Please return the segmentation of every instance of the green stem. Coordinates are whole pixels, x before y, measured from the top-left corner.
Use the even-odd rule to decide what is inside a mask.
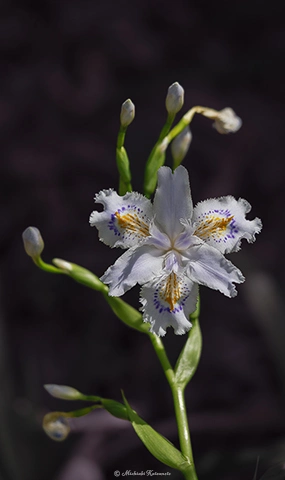
[[[186,480],[198,480],[198,477],[197,477],[194,465],[190,468],[188,469],[183,472],[183,474]]]
[[[173,397],[175,413],[176,417],[181,452],[188,458],[189,458],[191,466],[183,472],[184,475],[187,480],[198,480],[195,469],[192,450],[188,421],[184,395],[184,389],[181,388],[174,384],[171,389]]]
[[[117,148],[119,148],[120,149],[124,144],[126,132],[127,131],[127,127],[120,126],[120,127],[117,139]]]
[[[160,362],[166,377],[171,389],[174,403],[174,407],[178,429],[178,433],[181,451],[190,461],[190,467],[182,472],[187,480],[198,480],[195,469],[192,450],[187,414],[184,395],[184,388],[179,387],[175,382],[175,375],[166,353],[162,340],[156,335],[149,333],[150,339]]]
[[[199,109],[202,107],[194,107],[188,111],[177,124],[168,134],[166,138],[169,144],[177,135],[179,135],[184,129],[184,128],[190,124],[193,118],[195,113],[198,113],[197,109]]]
[[[155,189],[157,181],[157,170],[163,165],[165,160],[165,156],[162,151],[160,151],[161,146],[164,139],[168,134],[175,118],[175,114],[168,114],[166,122],[161,131],[158,140],[154,146],[150,154],[146,163],[145,169],[144,182],[144,193],[149,199]]]
[[[182,118],[172,130],[171,127],[175,118],[175,115],[168,115],[166,122],[160,133],[159,138],[152,150],[146,163],[144,183],[144,193],[149,199],[155,189],[157,180],[157,170],[164,164],[165,158],[165,151],[171,141],[185,129],[191,122],[195,114],[196,113],[201,114],[209,118],[215,118],[218,113],[216,110],[201,106],[195,106],[190,109]]]
[[[38,257],[36,257],[32,258],[35,264],[41,269],[49,273],[62,274],[66,274],[66,272],[50,264],[45,263],[40,256]]]
[[[201,106],[195,106],[190,109],[182,118],[172,130],[171,129],[167,136],[166,134],[165,140],[166,138],[168,144],[188,126],[191,122],[193,118],[196,113],[201,114],[209,118],[214,118],[218,113],[216,110]]]
[[[78,417],[83,416],[87,414],[96,409],[103,408],[103,407],[104,406],[96,404],[98,405],[93,405],[89,407],[87,407],[77,410],[69,412],[64,412],[66,417]]]
[[[175,385],[173,385],[172,392],[176,417],[177,421],[179,438],[181,450],[184,455],[188,457],[193,464],[193,457],[190,438],[190,433],[189,431],[187,415],[183,390]]]
[[[157,335],[150,333],[149,332],[149,336],[155,351],[157,355],[162,367],[168,382],[170,386],[171,387],[174,380],[174,372],[167,356],[162,340]]]
[[[168,114],[168,116],[165,124],[162,129],[160,133],[158,142],[156,143],[160,143],[165,137],[168,134],[173,123],[175,118],[175,114]]]
[[[217,117],[218,113],[216,110],[201,106],[195,106],[190,109],[182,118],[175,127],[170,130],[172,124],[175,117],[170,115],[168,117],[166,123],[161,131],[159,138],[152,150],[146,163],[144,183],[144,193],[149,199],[155,189],[157,181],[157,170],[164,164],[165,158],[165,152],[171,141],[185,129],[191,122],[195,114],[197,113],[207,117],[207,118],[214,119]]]
[[[127,127],[123,127],[121,124],[117,139],[116,152],[116,156],[117,166],[119,173],[120,178],[119,179],[119,195],[123,195],[127,192],[131,192],[132,190],[131,179],[131,175],[129,161],[127,153],[124,147],[125,138]]]

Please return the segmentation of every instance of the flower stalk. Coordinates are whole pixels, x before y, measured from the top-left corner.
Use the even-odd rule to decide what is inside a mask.
[[[167,112],[168,112],[166,121],[159,135],[159,137],[150,154],[146,163],[145,169],[144,188],[144,193],[149,199],[155,189],[157,181],[157,172],[160,167],[164,165],[165,159],[165,153],[168,143],[164,141],[170,130],[177,114],[183,106],[184,100],[184,90],[177,81],[169,87],[165,103]]]
[[[198,299],[197,307],[191,316],[191,321],[193,321],[193,328],[190,332],[187,343],[191,342],[191,348],[183,349],[174,370],[171,365],[164,347],[162,340],[157,336],[150,333],[149,336],[170,387],[172,394],[177,425],[180,448],[182,453],[189,461],[189,467],[185,470],[180,470],[187,480],[198,480],[196,473],[193,457],[192,447],[185,400],[184,391],[187,384],[194,374],[200,358],[201,348],[201,335],[199,327],[196,322],[199,322],[200,306],[200,302]],[[181,380],[180,375],[176,375],[181,363],[184,368],[184,384]]]
[[[116,154],[116,158],[117,166],[119,173],[119,191],[120,195],[124,195],[127,192],[132,192],[131,177],[130,164],[128,156],[124,145],[126,132],[128,127],[132,122],[134,118],[135,114],[135,107],[131,100],[127,99],[122,105],[120,117],[120,127],[117,139]]]
[[[229,108],[224,109],[220,111],[206,107],[200,106],[194,106],[187,112],[177,124],[177,125],[170,130],[176,114],[169,114],[167,121],[161,132],[160,136],[151,153],[147,161],[145,170],[144,193],[149,199],[155,189],[157,181],[157,170],[164,164],[165,158],[165,152],[169,144],[189,126],[192,121],[195,114],[200,114],[215,121],[213,125],[219,133],[227,133],[236,132],[241,127],[242,123],[241,119],[237,116],[233,110]],[[182,160],[174,160],[173,170],[178,167]]]
[[[232,109],[224,109],[220,111],[206,107],[200,106],[194,106],[186,113],[178,123],[168,134],[165,139],[168,144],[188,126],[192,121],[195,114],[200,114],[215,121],[214,125],[219,133],[232,133],[237,131],[241,127],[242,123],[240,118],[236,116],[235,112]],[[222,132],[222,125],[228,126]],[[218,129],[216,125],[219,125]],[[230,114],[228,111],[230,110]]]
[[[167,380],[171,388],[172,388],[173,383],[174,379],[174,372],[171,365],[167,355],[162,341],[160,337],[149,332],[149,336],[154,349],[159,360]]]
[[[190,434],[187,415],[184,393],[183,389],[173,384],[172,393],[173,399],[179,439],[181,451],[190,461],[191,467],[184,472],[183,471],[184,475],[187,480],[198,480],[197,477],[194,464]]]

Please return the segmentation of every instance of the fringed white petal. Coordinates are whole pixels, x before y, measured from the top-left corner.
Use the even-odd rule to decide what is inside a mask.
[[[90,217],[90,222],[91,226],[96,226],[99,231],[100,240],[112,247],[128,248],[136,245],[149,236],[149,224],[153,217],[153,208],[149,199],[136,192],[128,193],[121,197],[113,189],[104,190],[95,196],[95,203],[101,203],[105,207],[103,212],[93,211]]]
[[[186,333],[191,327],[191,323],[188,316],[195,311],[198,297],[198,286],[183,274],[176,274],[173,272],[168,275],[166,275],[143,286],[141,290],[141,296],[140,300],[142,307],[144,321],[150,323],[151,327],[150,331],[160,336],[164,336],[166,332],[167,327],[172,326],[176,334],[179,335]]]
[[[118,259],[104,274],[101,279],[105,284],[109,285],[109,295],[114,296],[120,296],[138,283],[142,285],[143,284],[162,274],[163,263],[164,259],[161,251],[154,247],[151,247],[147,245],[143,245],[138,247],[132,247],[122,255]]]
[[[250,204],[245,200],[240,198],[238,201],[232,196],[226,196],[220,198],[203,201],[199,203],[194,209],[193,222],[195,229],[194,234],[210,245],[216,248],[223,253],[228,253],[238,251],[240,247],[241,239],[245,238],[249,242],[255,241],[255,235],[261,231],[262,225],[261,221],[258,217],[253,220],[248,220],[244,217],[251,209]]]
[[[191,280],[200,284],[219,291],[229,297],[233,297],[237,295],[237,292],[234,283],[242,283],[245,279],[240,270],[237,268],[228,260],[215,248],[205,244],[192,247],[186,252],[183,252],[183,256],[188,258],[187,267],[187,274]]]

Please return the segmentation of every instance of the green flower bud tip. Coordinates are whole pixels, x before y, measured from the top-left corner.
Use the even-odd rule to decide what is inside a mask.
[[[43,423],[43,428],[45,432],[52,440],[57,441],[62,441],[66,439],[70,432],[70,427],[67,418],[67,414],[63,412],[52,412],[44,416]]]
[[[177,82],[175,82],[169,87],[165,102],[168,113],[173,115],[174,114],[178,113],[182,107],[184,103],[184,90],[181,85]]]
[[[171,144],[171,150],[173,158],[176,162],[181,162],[184,158],[187,153],[190,146],[190,144],[192,140],[192,134],[189,127],[187,126],[173,141]]]
[[[134,119],[135,115],[135,106],[131,100],[127,99],[122,105],[121,109],[120,120],[122,127],[126,127],[130,125]]]
[[[163,154],[166,150],[169,144],[169,142],[167,138],[164,138],[160,144],[159,147],[159,152]]]
[[[27,254],[33,258],[41,257],[40,256],[44,248],[44,242],[41,235],[40,231],[35,227],[29,227],[23,232],[22,236],[25,250]]]
[[[241,118],[236,115],[232,108],[227,107],[220,111],[216,117],[213,126],[220,134],[224,134],[233,133],[237,131],[241,128],[242,124],[242,122]]]
[[[50,395],[56,398],[67,400],[76,400],[81,398],[81,393],[77,390],[72,387],[67,386],[63,385],[49,384],[45,384],[44,387]]]
[[[68,273],[72,272],[73,266],[72,268],[72,264],[64,260],[55,258],[55,259],[52,260],[55,266]]]

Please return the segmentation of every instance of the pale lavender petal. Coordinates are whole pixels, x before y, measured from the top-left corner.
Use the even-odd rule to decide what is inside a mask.
[[[186,169],[182,166],[179,166],[174,172],[168,167],[161,167],[158,171],[158,185],[154,200],[154,204],[155,222],[160,225],[163,231],[168,235],[170,239],[174,239],[185,229],[180,219],[192,219],[193,207],[190,189],[188,173]]]
[[[205,244],[197,246],[190,247],[187,252],[183,252],[183,256],[188,258],[187,269],[187,273],[192,281],[199,283],[213,289],[218,290],[225,295],[229,297],[233,297],[237,295],[236,289],[233,283],[242,283],[245,279],[240,270],[237,268],[228,260],[215,248]]]
[[[90,222],[91,226],[96,226],[99,231],[100,240],[112,247],[128,248],[136,245],[149,236],[149,224],[153,217],[152,205],[149,199],[136,192],[128,193],[121,197],[113,189],[104,190],[95,196],[95,203],[101,203],[105,207],[103,212],[93,211],[90,217]]]
[[[169,237],[159,229],[157,225],[156,225],[154,221],[150,226],[149,230],[150,234],[150,236],[145,240],[145,244],[153,245],[154,246],[158,248],[166,251],[170,249],[171,247],[171,243]]]
[[[197,244],[197,237],[193,236],[194,234],[194,229],[192,225],[188,222],[181,221],[181,222],[183,226],[183,231],[176,237],[174,245],[175,245],[175,249],[180,250],[178,251],[183,251],[187,249],[194,244]]]
[[[176,334],[180,335],[186,333],[191,327],[191,323],[188,316],[195,311],[198,298],[198,288],[197,284],[193,283],[189,278],[182,274],[177,275],[173,272],[143,286],[141,290],[141,296],[140,301],[142,304],[143,317],[144,321],[150,323],[151,327],[150,331],[160,336],[164,336],[166,332],[167,327],[172,326]]]
[[[142,285],[143,284],[162,274],[164,258],[161,251],[157,248],[146,245],[143,245],[138,247],[132,247],[122,255],[118,259],[104,274],[101,279],[105,284],[109,285],[109,295],[114,296],[120,296],[138,283]]]
[[[171,273],[172,272],[177,273],[180,269],[181,264],[180,260],[181,256],[178,252],[171,250],[165,254],[164,259],[165,257],[164,264],[164,268],[165,272]]]
[[[238,251],[240,247],[241,239],[244,238],[249,242],[255,241],[255,235],[261,231],[262,225],[261,221],[258,217],[253,220],[248,220],[244,217],[251,209],[250,204],[245,200],[241,198],[237,201],[232,195],[219,198],[206,200],[201,202],[194,208],[193,223],[195,227],[194,234],[210,245],[216,248],[223,253],[229,253],[234,251]]]

